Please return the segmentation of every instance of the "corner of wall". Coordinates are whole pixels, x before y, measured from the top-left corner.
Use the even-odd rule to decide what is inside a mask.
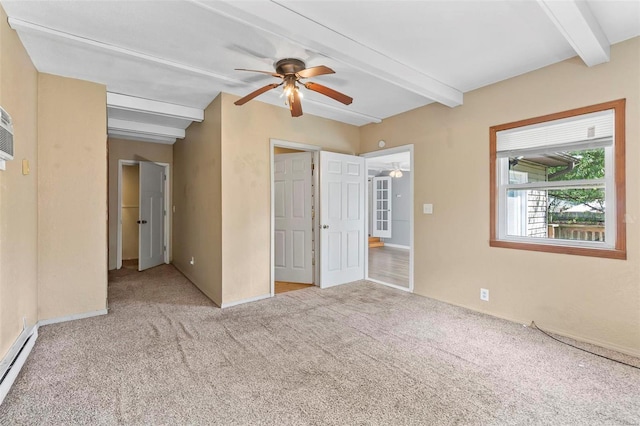
[[[174,175],[173,188],[175,211],[172,218],[173,240],[173,264],[179,270],[204,293],[220,307],[222,303],[222,222],[221,189],[222,176],[221,159],[222,95],[218,95],[205,110],[205,117],[202,123],[192,123],[187,129],[185,139],[177,141],[174,145]]]
[[[106,86],[99,84],[47,74],[39,74],[38,99],[38,154],[39,158],[38,229],[38,318],[43,320],[102,310],[106,308],[107,285],[107,208]]]
[[[9,27],[6,14],[0,4],[0,105],[12,116],[14,128],[14,160],[6,162],[6,170],[0,172],[0,360],[4,356],[21,334],[26,323],[27,328],[37,323],[37,252],[37,224],[38,168],[37,135],[37,72],[16,32]],[[29,162],[30,172],[23,175],[22,168],[22,160]]]

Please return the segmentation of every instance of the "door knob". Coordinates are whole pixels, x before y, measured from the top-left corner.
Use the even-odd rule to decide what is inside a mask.
[[[148,222],[145,220],[138,220],[137,223],[140,224],[145,224]]]
[[[322,228],[324,229],[328,229],[329,227],[329,225],[323,225]]]

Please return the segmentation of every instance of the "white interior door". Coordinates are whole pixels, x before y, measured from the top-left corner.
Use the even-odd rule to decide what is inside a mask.
[[[373,226],[372,237],[391,238],[391,231],[392,205],[391,194],[392,178],[387,176],[382,177],[374,177],[373,180]]]
[[[365,206],[366,172],[364,158],[349,155],[326,152],[320,152],[320,286],[324,288],[357,280],[364,279],[364,260],[366,223],[365,218]]]
[[[274,235],[274,272],[276,281],[303,283],[313,284],[313,233],[312,210],[312,152],[303,152],[302,153],[280,154],[274,156],[274,219],[275,224]]]
[[[150,162],[140,162],[139,218],[138,222],[139,226],[139,271],[141,271],[164,263],[164,253],[165,249],[164,242],[164,167]]]

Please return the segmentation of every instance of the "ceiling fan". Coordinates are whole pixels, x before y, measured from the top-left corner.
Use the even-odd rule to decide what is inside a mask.
[[[300,100],[303,96],[299,89],[298,83],[308,89],[322,94],[349,106],[354,100],[350,97],[332,89],[313,82],[304,82],[300,80],[321,75],[336,73],[332,69],[323,65],[307,68],[304,62],[298,59],[287,58],[278,61],[275,65],[275,72],[244,69],[235,69],[241,71],[257,72],[270,75],[282,79],[282,83],[272,83],[254,91],[235,102],[235,105],[241,106],[256,97],[270,90],[278,87],[284,85],[283,93],[289,106],[292,117],[298,117],[303,114]]]

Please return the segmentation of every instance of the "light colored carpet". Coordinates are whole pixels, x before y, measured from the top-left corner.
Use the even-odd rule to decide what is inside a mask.
[[[126,269],[112,275],[109,291],[110,315],[42,327],[34,350],[0,410],[0,424],[384,424],[640,424],[640,370],[614,363],[557,343],[533,329],[371,283],[359,282],[321,291],[315,287],[279,295],[271,299],[223,310],[218,309],[171,266],[163,266],[141,273]],[[618,355],[631,363],[640,360]]]

